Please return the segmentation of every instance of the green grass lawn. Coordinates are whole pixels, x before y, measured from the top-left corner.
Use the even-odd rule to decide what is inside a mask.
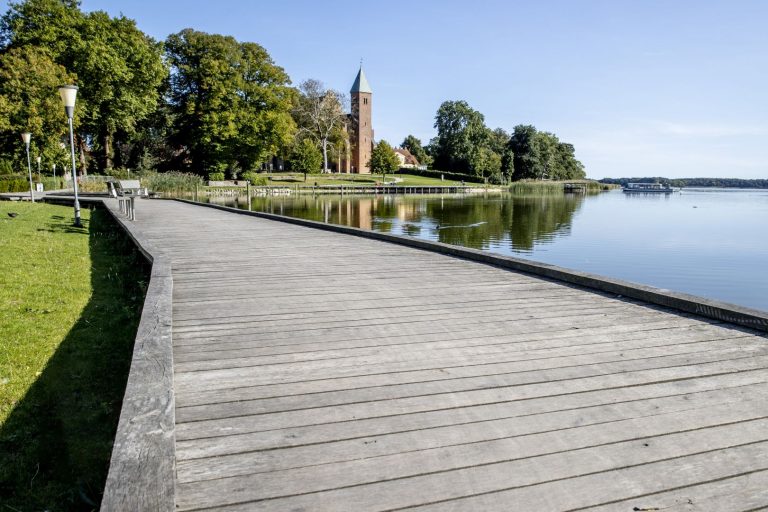
[[[384,182],[381,175],[337,174],[308,174],[306,184],[302,173],[270,173],[269,185],[312,185],[316,182],[319,186],[326,185],[371,185]],[[398,186],[446,186],[459,185],[460,181],[447,180],[442,181],[438,178],[427,177],[405,174],[387,174],[385,182],[390,183],[396,181]],[[467,185],[478,185],[467,183]]]
[[[103,488],[148,275],[149,267],[104,210],[83,211],[84,229],[72,228],[72,207],[0,201],[0,395],[0,504],[0,511],[27,510],[97,510]],[[11,219],[7,212],[19,214]]]

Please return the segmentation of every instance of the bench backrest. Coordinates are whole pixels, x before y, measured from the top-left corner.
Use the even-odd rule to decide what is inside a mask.
[[[120,189],[125,190],[133,190],[142,188],[139,180],[118,180],[117,182]]]
[[[145,189],[141,187],[139,180],[113,180],[116,196],[135,195],[146,195],[147,193]]]

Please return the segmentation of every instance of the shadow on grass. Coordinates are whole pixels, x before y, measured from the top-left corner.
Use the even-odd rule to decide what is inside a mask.
[[[123,396],[150,267],[105,210],[92,211],[90,224],[83,231],[58,222],[47,225],[46,230],[88,235],[91,258],[91,275],[92,295],[77,322],[63,340],[37,380],[16,406],[0,430],[0,504],[0,512],[36,510],[65,511],[97,509],[103,490]]]

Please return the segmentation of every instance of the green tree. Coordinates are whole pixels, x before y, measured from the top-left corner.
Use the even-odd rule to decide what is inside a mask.
[[[295,144],[288,157],[288,164],[293,171],[302,172],[304,175],[304,181],[306,182],[308,173],[318,173],[323,163],[323,155],[311,139],[303,138]]]
[[[304,135],[312,137],[321,149],[323,157],[323,171],[328,173],[328,149],[339,137],[339,133],[346,118],[344,110],[347,99],[343,93],[325,88],[324,84],[318,80],[308,79],[299,85],[300,96],[295,105],[293,113],[300,132]]]
[[[512,162],[514,180],[527,179],[552,179],[556,180],[581,179],[585,177],[584,167],[575,157],[575,151],[573,145],[561,142],[556,135],[546,132],[538,132],[535,127],[528,125],[520,125],[515,128],[506,149],[512,153],[512,158],[507,156],[503,160],[503,167]]]
[[[384,140],[380,140],[376,145],[372,151],[370,160],[368,164],[373,174],[382,174],[382,181],[386,180],[386,174],[394,172],[398,170],[400,165],[399,161],[391,145]]]
[[[21,46],[30,45],[45,48],[58,63],[60,57],[67,57],[62,64],[69,68],[72,63],[72,44],[82,39],[79,32],[84,16],[80,9],[78,0],[26,0],[19,2],[11,2],[8,9],[0,21],[0,43],[5,50],[13,46]]]
[[[488,130],[484,123],[484,116],[470,107],[465,101],[447,101],[442,103],[437,112],[434,125],[438,133],[436,138],[430,144],[435,166],[439,170],[466,172],[471,170],[472,153],[486,142]]]
[[[77,75],[81,95],[86,101],[83,106],[84,129],[97,142],[102,158],[100,168],[111,169],[113,165],[115,138],[118,131],[124,140],[135,134],[138,123],[149,117],[157,108],[160,97],[160,87],[168,73],[162,59],[162,45],[156,42],[137,28],[135,21],[122,16],[113,19],[104,11],[96,11],[86,15],[80,32],[82,38],[75,50],[73,68]]]
[[[503,154],[510,139],[510,134],[501,128],[496,128],[496,129],[488,131],[487,139],[489,148],[499,155]]]
[[[72,76],[61,66],[53,62],[45,51],[37,47],[25,46],[18,48],[14,48],[0,55],[0,150],[4,155],[13,156],[16,169],[26,168],[26,159],[20,137],[21,132],[28,131],[32,133],[31,153],[33,157],[40,156],[47,171],[51,164],[56,164],[61,170],[68,161],[68,152],[61,142],[67,131],[67,124],[60,98],[56,92],[57,86],[73,80]],[[81,111],[76,110],[75,127],[79,125]]]
[[[481,177],[489,179],[494,182],[500,182],[502,160],[500,155],[488,147],[482,146],[473,151],[470,163],[474,172]]]
[[[562,179],[582,179],[586,178],[586,175],[583,164],[575,158],[575,149],[572,144],[564,143],[558,143],[556,153],[557,166],[562,174]]]
[[[290,112],[296,100],[295,90],[289,87],[290,79],[282,68],[275,65],[267,51],[256,43],[246,42],[240,44],[241,54],[239,65],[240,73],[238,77],[240,85],[236,93],[239,100],[237,104],[239,133],[237,138],[233,141],[233,151],[238,164],[243,169],[252,170],[269,156],[279,153],[281,149],[290,146],[294,138],[296,127]]]
[[[288,143],[294,131],[294,123],[289,115],[295,92],[288,86],[289,78],[282,68],[275,65],[265,50],[254,43],[239,43],[232,37],[206,33],[186,29],[167,38],[166,54],[172,69],[169,94],[174,118],[172,141],[184,152],[187,165],[199,174],[230,169],[251,170]]]
[[[159,88],[167,73],[162,61],[162,47],[138,29],[134,21],[122,16],[112,18],[102,10],[84,14],[79,8],[79,2],[72,0],[26,0],[11,5],[0,23],[0,37],[5,51],[15,48],[36,47],[46,52],[52,61],[67,69],[80,87],[77,111],[81,112],[82,123],[77,138],[83,161],[87,147],[86,140],[101,152],[100,168],[111,168],[116,136],[127,139],[134,135],[137,124],[154,112],[160,99]]]
[[[408,135],[401,144],[401,147],[407,149],[419,162],[422,165],[430,166],[432,163],[432,157],[428,155],[420,140],[412,135]]]
[[[536,178],[537,164],[538,166],[536,149],[534,145],[534,140],[537,132],[536,128],[530,125],[517,125],[514,130],[508,143],[507,149],[513,154],[512,167],[513,171],[512,180],[529,179]]]

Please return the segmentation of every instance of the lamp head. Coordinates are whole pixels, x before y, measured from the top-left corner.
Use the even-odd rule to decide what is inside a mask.
[[[37,156],[36,159],[38,164],[42,163],[41,162],[41,156]]]
[[[58,88],[58,90],[64,105],[67,117],[71,119],[73,117],[78,87],[74,85],[63,85]]]
[[[25,132],[21,134],[22,141],[28,146],[29,146],[31,139],[32,134],[29,132]]]

